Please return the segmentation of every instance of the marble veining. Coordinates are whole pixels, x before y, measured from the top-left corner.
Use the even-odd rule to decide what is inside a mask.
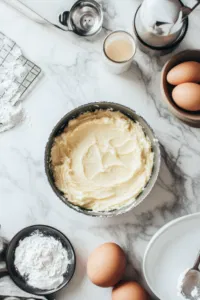
[[[41,223],[54,226],[61,230],[68,236],[75,248],[77,255],[77,269],[74,277],[68,288],[63,290],[58,296],[58,300],[71,299],[110,299],[110,289],[101,289],[94,286],[87,279],[85,269],[87,257],[93,248],[106,241],[116,241],[126,250],[128,257],[127,278],[133,278],[143,281],[141,269],[142,258],[147,244],[154,233],[163,225],[177,217],[200,211],[200,179],[199,159],[200,149],[200,136],[199,129],[192,128],[182,123],[172,116],[162,101],[159,87],[161,70],[164,64],[172,54],[162,57],[153,57],[143,53],[138,49],[131,69],[126,73],[120,76],[110,74],[104,67],[102,60],[102,43],[105,36],[110,30],[121,29],[132,31],[132,22],[134,14],[141,0],[101,0],[105,15],[104,28],[97,38],[89,39],[81,38],[69,32],[62,32],[49,26],[39,24],[23,16],[1,1],[0,6],[0,30],[18,43],[25,55],[39,65],[43,71],[43,77],[35,89],[26,98],[24,102],[25,109],[29,119],[14,129],[0,135],[0,216],[1,232],[5,237],[10,238],[19,230],[24,227],[33,224]],[[123,216],[109,219],[97,219],[80,215],[68,208],[55,196],[47,182],[44,170],[44,149],[49,135],[56,122],[68,111],[79,105],[96,101],[109,101],[118,102],[132,108],[142,115],[153,128],[161,144],[162,160],[161,170],[155,187],[145,201],[133,211]],[[74,0],[26,0],[26,3],[52,21],[57,22],[57,17],[59,13],[70,8]],[[200,48],[199,32],[200,28],[200,8],[191,15],[189,31],[185,39],[175,53],[185,49]]]

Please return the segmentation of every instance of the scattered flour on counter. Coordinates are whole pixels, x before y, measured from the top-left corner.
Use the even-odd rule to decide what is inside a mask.
[[[20,123],[24,119],[24,115],[22,106],[20,102],[20,93],[19,89],[20,83],[23,79],[28,73],[27,69],[22,63],[19,59],[22,54],[21,50],[16,44],[11,51],[10,54],[0,67],[0,132],[7,130],[15,126]],[[1,46],[1,53],[8,53],[9,49],[9,46],[12,41],[5,37]]]
[[[25,58],[22,53],[21,49],[15,43],[0,32],[0,132],[8,130],[25,120],[26,116],[23,109],[21,96],[37,78],[41,71],[41,69],[33,63]]]
[[[0,278],[0,296],[6,296],[17,297],[28,298],[32,297],[34,299],[41,299],[46,300],[46,298],[45,297],[33,295],[26,292],[25,292],[15,285],[15,284],[8,275],[4,277]]]
[[[70,263],[68,256],[67,250],[63,247],[60,241],[51,236],[44,236],[41,232],[37,230],[31,235],[20,241],[19,245],[16,249],[15,254],[15,261],[14,259],[15,266],[18,271],[26,280],[28,285],[39,289],[46,290],[50,290],[56,288],[61,285],[64,279],[63,275],[65,274]]]

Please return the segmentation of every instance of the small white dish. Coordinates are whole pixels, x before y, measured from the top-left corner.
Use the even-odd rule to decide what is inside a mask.
[[[192,267],[197,256],[200,250],[200,213],[194,214],[179,218],[167,224],[156,233],[148,244],[144,257],[143,264],[143,270],[146,281],[149,287],[158,298],[164,300],[179,300],[182,298],[177,295],[177,284],[179,276],[188,268]]]

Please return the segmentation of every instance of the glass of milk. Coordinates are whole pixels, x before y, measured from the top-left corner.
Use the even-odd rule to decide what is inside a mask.
[[[105,60],[106,65],[109,70],[110,71],[115,74],[120,74],[126,71],[130,68],[134,56],[136,51],[136,44],[134,39],[132,35],[129,33],[125,31],[114,31],[111,33],[105,38],[103,46],[104,62]]]

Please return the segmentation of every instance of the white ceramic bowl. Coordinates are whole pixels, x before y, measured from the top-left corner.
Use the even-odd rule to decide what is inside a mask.
[[[167,224],[158,231],[152,238],[147,247],[143,261],[143,272],[147,283],[152,292],[161,300],[180,300],[180,298],[177,294],[177,285],[179,276],[187,269],[192,267],[200,249],[200,213],[185,216],[177,219]]]

